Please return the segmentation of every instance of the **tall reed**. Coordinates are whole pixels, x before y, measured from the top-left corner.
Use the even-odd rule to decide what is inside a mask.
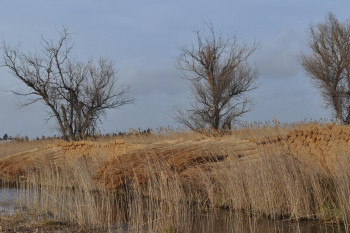
[[[307,220],[344,225],[347,232],[350,220],[350,158],[347,146],[339,147],[334,155],[331,163],[327,164],[320,162],[318,157],[312,157],[305,151],[285,150],[289,145],[270,144],[257,147],[257,155],[234,159],[236,153],[231,147],[225,148],[228,155],[225,160],[192,163],[185,175],[177,170],[161,155],[150,157],[155,152],[150,149],[140,150],[143,157],[143,182],[140,181],[139,168],[140,164],[134,164],[131,169],[135,174],[122,182],[117,188],[112,185],[108,187],[95,173],[105,160],[92,160],[84,156],[47,167],[47,169],[29,171],[25,179],[19,182],[25,205],[38,211],[48,213],[54,219],[77,222],[82,227],[109,230],[127,229],[132,232],[196,232],[194,219],[204,213],[219,213],[221,208],[225,208],[234,213],[243,212],[254,217],[264,216],[273,220],[287,219],[296,221]],[[283,134],[291,130],[279,128],[275,131],[271,129],[269,134]],[[254,129],[250,131],[235,131],[240,135],[254,135]],[[233,141],[238,137],[231,136]],[[232,232],[238,232],[232,227]],[[177,139],[172,135],[171,140]],[[130,174],[130,170],[124,172]]]

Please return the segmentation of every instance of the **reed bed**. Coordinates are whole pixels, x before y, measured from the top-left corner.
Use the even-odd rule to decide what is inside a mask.
[[[47,213],[55,220],[75,222],[83,229],[90,229],[121,232],[126,229],[132,232],[196,232],[194,219],[204,213],[218,213],[220,209],[226,209],[232,213],[245,213],[254,218],[262,216],[274,220],[284,220],[299,221],[308,220],[320,223],[342,225],[345,231],[349,233],[350,209],[350,132],[348,127],[313,123],[284,126],[276,125],[234,130],[223,136],[172,132],[155,135],[136,135],[89,142],[57,142],[51,145],[46,144],[34,151],[12,155],[0,159],[0,180],[15,182],[20,189],[22,204],[41,213]],[[232,232],[240,232],[233,225]]]
[[[48,144],[53,144],[58,142],[60,140],[37,140],[33,141],[14,141],[10,143],[6,143],[2,144],[0,142],[0,158],[7,156],[24,152],[35,149],[41,149],[45,148]]]

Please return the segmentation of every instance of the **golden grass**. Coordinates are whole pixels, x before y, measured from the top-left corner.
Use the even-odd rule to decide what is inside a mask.
[[[123,136],[93,141],[67,143],[60,141],[38,143],[36,149],[24,152],[20,149],[13,149],[17,154],[4,156],[0,160],[0,179],[18,183],[23,193],[23,197],[28,205],[35,206],[42,211],[51,211],[57,220],[73,221],[83,226],[98,226],[111,230],[114,224],[126,224],[135,232],[162,232],[174,225],[177,232],[188,232],[191,225],[189,218],[204,211],[224,207],[234,211],[242,211],[277,219],[281,218],[297,220],[308,219],[331,223],[342,223],[347,230],[350,219],[350,129],[346,126],[314,124],[278,125],[236,130],[226,136],[212,137],[184,132],[168,132],[164,134]],[[23,147],[33,149],[33,145]],[[9,144],[0,146],[8,148]]]
[[[2,157],[14,154],[25,152],[29,150],[36,149],[41,149],[45,148],[48,144],[56,143],[60,140],[41,140],[37,141],[27,141],[19,142],[15,141],[10,143],[6,143],[2,144],[0,142],[0,158],[2,158]]]
[[[117,188],[126,182],[137,179],[138,184],[146,184],[150,173],[156,172],[161,173],[173,173],[180,177],[195,178],[190,175],[195,174],[199,168],[210,171],[213,163],[224,163],[229,160],[236,160],[240,158],[249,156],[250,158],[257,157],[256,145],[246,140],[238,139],[232,136],[227,137],[211,138],[200,140],[190,140],[186,141],[178,140],[168,140],[159,142],[143,148],[126,153],[122,156],[115,156],[101,164],[97,172],[97,176],[99,181],[104,183],[109,188]]]

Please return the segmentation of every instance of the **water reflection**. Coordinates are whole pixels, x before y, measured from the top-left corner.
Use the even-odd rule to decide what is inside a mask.
[[[266,219],[265,217],[249,216],[243,213],[235,213],[225,210],[221,210],[210,213],[196,214],[193,212],[189,212],[188,218],[184,219],[182,226],[176,226],[169,225],[169,227],[162,230],[162,232],[175,233],[173,232],[206,233],[284,233],[306,232],[309,233],[342,233],[346,232],[343,226],[334,226],[304,221],[298,223],[289,221],[274,221]],[[21,202],[20,197],[23,198],[18,189],[12,188],[4,188],[0,190],[0,214],[5,213],[12,214],[16,205]],[[115,223],[113,232],[133,233],[134,232],[143,232],[142,228],[145,227],[147,228],[147,224],[140,224],[144,226],[130,227],[125,223]],[[152,214],[147,213],[144,219],[146,223],[148,219]]]
[[[0,214],[3,213],[7,213],[12,214],[14,210],[15,206],[15,203],[17,199],[17,189],[13,188],[0,188]]]
[[[219,211],[219,212],[200,215],[194,218],[193,221],[192,227],[190,231],[192,233],[200,233],[204,232],[211,233],[251,233],[255,232],[260,233],[293,233],[297,232],[318,233],[322,232],[326,233],[336,233],[345,232],[344,228],[340,226],[333,226],[321,224],[312,223],[303,221],[298,223],[289,221],[275,221],[269,220],[264,217],[251,217],[241,213],[232,213],[228,211]]]

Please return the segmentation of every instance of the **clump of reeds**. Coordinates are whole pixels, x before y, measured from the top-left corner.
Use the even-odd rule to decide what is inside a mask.
[[[341,145],[334,140],[340,140],[342,136],[329,139],[333,147],[321,156],[313,156],[304,144],[292,145],[304,136],[308,126],[301,127],[284,129],[277,128],[278,134],[271,128],[266,136],[259,130],[260,141],[256,144],[241,139],[242,135],[254,135],[254,129],[236,132],[230,132],[231,136],[219,137],[198,137],[194,140],[173,136],[165,141],[160,140],[123,154],[109,155],[100,160],[85,156],[79,156],[45,167],[28,171],[25,179],[19,181],[23,192],[23,199],[27,198],[26,203],[35,207],[42,212],[50,212],[53,218],[78,223],[83,227],[94,227],[98,229],[120,229],[127,226],[131,232],[188,232],[193,231],[193,217],[205,211],[215,211],[222,206],[234,212],[244,212],[254,215],[262,215],[275,220],[280,219],[302,220],[306,219],[329,223],[340,223],[347,227],[350,220],[350,159],[347,141]],[[304,132],[290,143],[288,135],[300,129]],[[265,143],[260,143],[272,135],[280,139]],[[324,162],[323,158],[328,156],[332,158]]]

